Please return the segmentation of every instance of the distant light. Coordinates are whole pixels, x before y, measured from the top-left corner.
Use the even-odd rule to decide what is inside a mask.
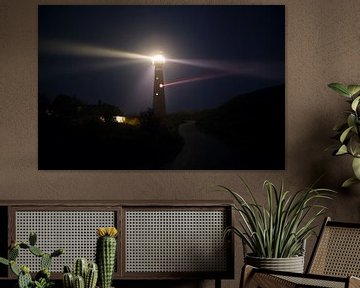
[[[125,123],[126,119],[125,116],[114,116],[113,118],[115,122],[120,123]]]
[[[165,59],[163,55],[159,54],[152,57],[152,62],[154,65],[159,64],[163,64],[165,63]]]
[[[162,88],[163,86],[163,84],[159,84],[159,87]]]

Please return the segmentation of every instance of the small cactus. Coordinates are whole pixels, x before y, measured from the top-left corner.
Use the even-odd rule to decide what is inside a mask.
[[[74,284],[74,275],[73,277],[72,273],[64,273],[62,278],[63,282],[63,287],[66,288],[73,288]]]
[[[50,254],[46,253],[44,253],[41,258],[41,264],[40,262],[41,269],[47,268],[48,269],[49,269],[52,261],[52,258]]]
[[[74,277],[73,285],[75,285],[72,287],[77,288],[85,288],[85,285],[84,280],[82,276],[77,275],[77,276]]]
[[[30,233],[29,240],[29,244],[23,242],[17,243],[12,239],[8,252],[8,259],[0,257],[0,263],[9,266],[12,271],[18,278],[18,284],[19,288],[39,287],[49,287],[54,283],[50,281],[50,273],[49,268],[53,257],[59,256],[63,253],[63,249],[59,249],[50,254],[42,252],[36,245],[37,237],[35,233]],[[40,262],[41,270],[35,276],[35,280],[33,282],[30,274],[30,270],[28,266],[22,266],[21,268],[17,265],[16,260],[19,254],[20,249],[30,250],[28,251],[36,256],[41,257],[41,264]]]
[[[98,275],[98,269],[96,263],[92,263],[87,264],[88,262],[86,258],[77,258],[74,264],[74,272],[72,273],[69,266],[64,266],[63,279],[63,288],[95,288],[97,283]]]
[[[37,234],[35,232],[31,232],[29,236],[29,243],[31,246],[35,246],[37,241]]]
[[[98,277],[98,267],[96,263],[89,263],[87,273],[86,271],[85,284],[85,288],[95,288],[96,286],[97,281]]]
[[[84,280],[85,279],[86,273],[88,266],[88,262],[86,258],[78,258],[75,262],[74,270],[74,274],[77,276],[81,276]]]
[[[116,254],[116,241],[117,231],[115,227],[109,227],[103,228],[97,228],[97,235],[100,237],[97,239],[96,254],[96,259],[99,271],[99,280],[101,288],[110,288],[111,286],[112,276],[114,269]]]
[[[32,279],[30,273],[29,273],[30,271],[28,267],[27,266],[23,266],[21,269],[18,280],[18,284],[19,288],[28,288],[30,284],[31,282],[32,284]]]

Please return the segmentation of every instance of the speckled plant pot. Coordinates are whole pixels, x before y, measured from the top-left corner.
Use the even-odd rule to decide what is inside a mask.
[[[302,273],[304,272],[304,256],[298,256],[286,258],[269,258],[257,257],[249,255],[246,255],[245,259],[245,263],[252,266],[260,268],[273,270],[278,271],[282,271]]]

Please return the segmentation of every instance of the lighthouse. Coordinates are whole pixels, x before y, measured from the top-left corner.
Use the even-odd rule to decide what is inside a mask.
[[[154,116],[157,117],[161,117],[165,115],[166,114],[165,95],[164,86],[164,82],[163,67],[165,62],[165,58],[161,55],[157,55],[152,57],[152,64],[153,62],[155,72],[154,73],[154,78],[153,99],[153,108]]]

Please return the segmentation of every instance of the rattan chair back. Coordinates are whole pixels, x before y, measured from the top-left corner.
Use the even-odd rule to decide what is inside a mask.
[[[307,273],[320,275],[337,276],[347,277],[352,276],[360,277],[360,224],[334,222],[329,218],[327,218],[323,225],[321,233],[308,266]]]

